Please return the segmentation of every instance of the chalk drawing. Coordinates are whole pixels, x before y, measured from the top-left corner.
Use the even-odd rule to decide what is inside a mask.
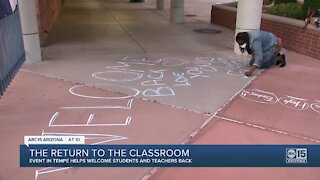
[[[243,73],[241,69],[244,65],[242,63],[234,61],[233,58],[228,59],[219,57],[195,57],[195,61],[193,63],[195,66],[188,67],[187,65],[191,62],[180,58],[162,58],[155,61],[151,61],[144,58],[138,59],[134,58],[124,57],[122,60],[118,61],[118,65],[114,66],[106,66],[106,68],[111,70],[107,71],[97,72],[93,73],[92,76],[101,80],[105,80],[111,82],[127,82],[136,81],[146,77],[149,79],[142,80],[139,84],[143,87],[158,86],[170,88],[172,92],[168,93],[169,96],[175,95],[174,91],[174,87],[181,86],[192,86],[191,80],[197,78],[209,78],[213,75],[211,73],[219,71],[218,67],[221,66],[227,75],[243,77]],[[152,88],[144,90],[142,96],[148,95],[153,96],[167,96],[165,95],[160,95],[163,89],[154,89]],[[172,67],[185,66],[183,72],[173,72],[168,68],[161,68],[161,65],[167,67]],[[166,72],[172,73],[175,79],[173,84],[163,80],[165,79]],[[154,65],[158,65],[159,69],[147,68]],[[140,93],[140,90],[134,89],[137,95]],[[135,68],[140,69],[135,71]]]
[[[105,67],[115,69],[110,71],[93,73],[93,77],[98,78],[109,81],[116,82],[125,82],[136,81],[143,78],[143,77],[147,77],[148,79],[141,82],[140,84],[142,87],[153,86],[161,86],[160,89],[153,89],[153,88],[142,90],[142,96],[171,96],[175,95],[173,88],[179,86],[191,86],[190,79],[201,78],[209,78],[213,75],[208,73],[218,72],[218,68],[214,65],[222,65],[226,73],[229,75],[242,77],[243,73],[241,69],[243,65],[239,62],[235,62],[232,58],[230,60],[225,58],[217,57],[196,57],[194,63],[195,67],[184,67],[185,69],[183,75],[176,72],[172,72],[174,77],[174,84],[169,85],[166,81],[162,81],[164,78],[166,72],[170,72],[170,69],[165,68],[159,69],[153,69],[143,70],[137,66],[142,66],[157,65],[158,68],[161,62],[163,66],[168,67],[174,67],[186,65],[191,62],[180,58],[165,58],[159,59],[155,61],[146,60],[146,58],[136,59],[131,59],[125,56],[122,60],[118,61],[119,65],[110,67],[110,66]],[[107,77],[101,75],[106,72],[109,73]],[[132,69],[134,64],[136,69],[137,68],[141,70],[136,70]],[[169,93],[161,93],[165,90],[169,91]],[[119,74],[119,76],[115,76],[111,73]]]
[[[217,58],[218,61],[225,65],[226,68],[234,68],[236,66],[234,61],[231,61],[227,59],[221,58]]]
[[[285,96],[287,97],[283,97],[279,99],[279,103],[287,107],[298,110],[304,110],[309,108],[309,103],[308,105],[307,99],[300,98],[291,96]]]
[[[315,111],[316,112],[320,113],[320,101],[316,101],[318,102],[311,104],[311,109]]]
[[[161,62],[163,60],[161,59],[160,59],[154,62],[150,61],[146,61],[146,59],[145,58],[139,59],[128,59],[128,57],[124,57],[124,58],[116,63],[120,64],[122,65],[112,66],[108,66],[104,67],[107,69],[111,69],[124,71],[141,72],[141,73],[146,71],[142,70],[136,70],[130,69],[128,68],[132,66],[129,64],[136,65],[152,66],[154,65]]]
[[[165,58],[154,61],[150,61],[145,58],[140,59],[124,57],[124,58],[116,62],[116,66],[105,66],[105,69],[98,72],[92,73],[92,77],[100,80],[107,81],[114,84],[92,84],[91,86],[115,91],[126,92],[125,95],[96,95],[86,93],[85,88],[90,85],[77,85],[70,88],[69,92],[73,95],[78,97],[102,100],[121,100],[126,99],[128,100],[127,105],[114,105],[92,106],[85,105],[79,106],[64,106],[59,108],[63,110],[69,110],[88,109],[92,110],[101,109],[123,109],[127,110],[132,108],[133,97],[140,95],[140,90],[133,88],[115,84],[116,83],[126,83],[136,81],[141,82],[142,87],[149,86],[148,89],[141,90],[141,96],[154,97],[176,96],[173,87],[180,86],[191,86],[190,80],[194,78],[209,78],[213,72],[219,71],[218,67],[222,65],[227,74],[232,75],[236,75],[240,73],[239,69],[242,67],[240,64],[223,58],[205,57],[197,57],[193,64],[191,65],[189,61],[178,58]],[[96,114],[91,111],[81,124],[64,124],[59,121],[60,112],[55,112],[52,116],[49,122],[48,127],[52,128],[57,127],[99,127],[103,126],[112,127],[116,126],[124,127],[130,125],[132,121],[132,117],[128,116],[120,121],[119,123],[95,123]],[[97,134],[91,133],[87,134],[81,133],[53,133],[43,131],[41,135],[64,135],[85,136],[86,140],[94,141],[93,145],[128,139],[127,137],[104,134]],[[43,175],[69,169],[70,167],[57,168],[49,167],[36,170],[36,179],[39,175]],[[257,90],[264,95],[262,95],[254,98],[261,100],[268,101],[265,103],[270,103],[274,100],[277,101],[277,97],[273,97],[272,94]],[[173,75],[174,79],[174,82],[169,84],[162,80],[165,78],[166,72]],[[177,67],[181,65],[185,72],[172,72],[170,67]],[[151,89],[150,86],[157,86]],[[246,98],[251,95],[246,94]],[[149,79],[140,80],[143,78],[147,78]],[[313,107],[318,108],[317,104]],[[196,67],[187,67],[189,66],[195,66]]]
[[[279,98],[273,93],[264,91],[257,89],[253,89],[255,90],[242,90],[240,94],[240,97],[242,97],[246,99],[254,102],[272,104],[279,102],[282,105],[289,108],[302,111],[308,109],[309,107],[314,111],[318,113],[320,113],[320,101],[316,100],[316,102],[309,105],[310,104],[307,99],[298,97],[290,96],[286,96]]]
[[[52,173],[65,170],[73,168],[71,167],[56,168],[52,167],[48,167],[46,168],[41,169],[37,170],[36,169],[35,176],[35,180],[37,180],[38,176],[40,175]]]
[[[85,139],[95,139],[99,141],[95,143],[90,144],[93,145],[101,144],[114,141],[125,140],[129,138],[122,136],[111,135],[107,134],[98,134],[74,133],[63,133],[47,132],[43,131],[42,134],[42,136],[49,135],[70,136],[85,136]],[[61,171],[73,168],[71,167],[64,167],[60,168],[50,167],[46,167],[48,168],[43,168],[35,171],[35,180],[37,180],[38,176]]]
[[[200,77],[209,78],[209,76],[203,75],[203,72],[198,69],[200,68],[196,67],[186,67],[187,70],[188,68],[187,73],[187,74],[191,75],[190,79],[197,78],[195,77]]]
[[[129,99],[126,106],[112,106],[108,105],[100,106],[71,106],[59,107],[62,109],[131,109],[132,107],[132,105],[133,99]]]
[[[231,60],[219,57],[217,58],[216,58],[210,61],[216,66],[223,67],[228,70],[237,69],[244,67],[244,64],[238,61]]]
[[[161,61],[161,59],[156,61],[157,62],[147,61],[146,62],[146,58],[138,59],[130,59],[127,57],[123,58],[122,60],[120,60],[129,64],[133,64],[146,65],[154,65],[159,62]]]
[[[140,84],[143,86],[162,86],[167,84],[165,83],[160,83],[158,82],[163,82],[163,80],[147,80],[149,81],[145,81]]]
[[[278,97],[273,93],[265,91],[259,90],[260,89],[255,89],[253,90],[242,90],[241,94],[240,92],[240,97],[242,97],[246,99],[251,101],[260,103],[273,104],[277,102],[278,101]]]
[[[125,95],[117,97],[105,96],[96,96],[84,95],[75,92],[75,89],[83,87],[85,87],[84,85],[80,85],[74,86],[69,89],[69,92],[73,95],[84,98],[99,99],[124,99],[137,96],[140,92],[140,91],[134,88],[131,88],[123,86],[118,85],[106,84],[94,84],[94,85],[99,87],[102,86],[109,86],[114,87],[121,88],[129,90],[133,91],[132,92],[132,94],[128,93],[130,95]]]
[[[142,70],[139,70],[127,69],[131,66],[127,63],[123,62],[117,62],[117,63],[122,65],[118,66],[107,66],[104,68],[109,69],[123,71],[127,71],[138,72],[142,73],[146,71]]]
[[[133,72],[121,71],[106,71],[102,72],[96,72],[92,74],[92,78],[93,76],[94,78],[106,81],[111,81],[115,82],[119,81],[120,82],[131,81],[135,81],[141,79],[143,75],[142,73]],[[111,77],[104,77],[106,76],[110,75],[109,76]],[[105,76],[102,76],[103,75]]]
[[[215,68],[215,67],[207,65],[198,65],[199,69],[202,71],[212,72],[216,72],[219,70]]]
[[[194,64],[199,65],[204,65],[208,66],[212,65],[211,62],[215,60],[214,59],[213,57],[196,57],[196,59],[194,63]]]
[[[51,118],[49,122],[48,126],[51,126],[54,122],[58,116],[59,114],[59,112],[58,112],[54,113],[54,114]]]
[[[164,58],[163,60],[163,62],[164,60],[163,65],[166,66],[172,67],[181,66],[185,64],[189,63],[189,61],[177,58]]]
[[[54,124],[55,121],[53,121],[50,125],[49,123],[49,127],[93,127],[110,126],[127,126],[131,123],[132,119],[132,117],[130,116],[127,117],[124,123],[114,123],[98,124],[92,123],[92,122],[94,115],[95,114],[91,114],[88,119],[87,122],[88,123],[78,124]]]
[[[229,69],[229,71],[228,69],[226,73],[233,76],[243,76],[244,74],[244,70],[240,69]]]
[[[142,95],[145,96],[161,97],[162,96],[175,96],[175,93],[173,89],[169,87],[160,87],[156,89],[147,89],[142,92]]]
[[[155,79],[158,80],[163,78],[164,76],[164,72],[169,70],[165,69],[161,70],[154,70],[150,69],[148,70],[152,73],[147,76],[147,77],[151,79]],[[152,75],[155,74],[159,74],[155,76]]]
[[[87,121],[87,125],[91,124],[91,123],[93,119],[95,114],[91,114],[88,119]]]
[[[198,66],[201,71],[214,72],[218,71],[218,69],[217,69],[213,66],[212,65],[211,61],[215,59],[212,57],[196,57],[196,59],[194,63],[194,64]]]
[[[186,75],[183,73],[181,73],[173,72],[173,76],[175,77],[175,82],[180,84],[176,84],[173,86],[188,86],[192,85],[188,82],[188,78],[184,76]]]

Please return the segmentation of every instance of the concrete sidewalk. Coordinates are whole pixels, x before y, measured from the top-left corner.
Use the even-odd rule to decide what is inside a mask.
[[[252,78],[244,78],[243,71],[247,65],[241,58],[236,56],[230,51],[233,43],[233,31],[207,23],[199,23],[196,17],[192,17],[184,24],[171,24],[166,16],[161,15],[162,11],[155,10],[154,0],[144,4],[131,4],[126,1],[81,1],[66,1],[63,11],[49,38],[48,46],[44,50],[44,63],[23,66],[26,69],[53,77],[97,87],[107,90],[125,93],[120,89],[111,89],[96,85],[106,83],[120,85],[136,89],[140,92],[137,97],[198,112],[214,113],[240,89],[248,83]],[[200,29],[212,29],[222,32],[217,34],[206,34],[193,32]],[[191,8],[190,4],[185,6]]]
[[[84,134],[93,140],[87,143],[144,144],[175,144],[184,143],[207,144],[292,144],[304,143],[309,144],[320,143],[319,123],[320,115],[320,82],[319,75],[320,61],[294,52],[287,51],[288,65],[284,68],[274,67],[263,72],[257,71],[253,77],[247,78],[242,75],[248,67],[248,57],[237,56],[232,52],[234,31],[209,23],[211,3],[220,3],[220,0],[213,1],[205,0],[198,1],[186,0],[185,24],[170,24],[169,19],[169,10],[155,10],[155,0],[149,0],[144,3],[130,3],[126,0],[66,0],[62,13],[49,36],[48,44],[43,52],[44,62],[36,64],[25,64],[0,101],[0,135],[14,140],[9,143],[2,138],[0,143],[7,144],[7,152],[1,153],[0,158],[11,162],[0,168],[0,179],[33,179],[37,173],[37,179],[139,179],[146,177],[153,179],[279,179],[320,179],[319,168],[293,168],[215,169],[184,168],[161,169],[152,174],[150,168],[123,168],[103,169],[91,168],[47,169],[19,168],[18,147],[25,135],[48,135],[56,133]],[[199,33],[208,29],[217,33],[213,34]],[[89,109],[103,105],[104,109]]]

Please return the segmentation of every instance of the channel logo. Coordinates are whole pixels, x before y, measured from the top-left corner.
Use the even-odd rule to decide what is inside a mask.
[[[307,163],[307,148],[287,148],[286,151],[286,163]]]

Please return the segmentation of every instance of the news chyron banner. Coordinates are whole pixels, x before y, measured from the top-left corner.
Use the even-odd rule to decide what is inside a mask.
[[[320,167],[320,145],[89,145],[85,144],[84,137],[80,136],[26,136],[24,145],[20,145],[20,166],[23,167]]]

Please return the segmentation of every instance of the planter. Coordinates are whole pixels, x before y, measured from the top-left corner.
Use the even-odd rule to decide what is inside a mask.
[[[316,58],[320,60],[320,28],[316,28],[315,26],[309,25],[305,31],[303,28],[305,23],[303,20],[299,20],[278,16],[263,13],[261,23],[261,30],[271,32],[282,39],[284,48],[292,50],[302,54]],[[237,9],[229,6],[218,5],[216,6],[212,6],[211,15],[211,23],[217,24],[231,29],[235,30],[236,18]]]

